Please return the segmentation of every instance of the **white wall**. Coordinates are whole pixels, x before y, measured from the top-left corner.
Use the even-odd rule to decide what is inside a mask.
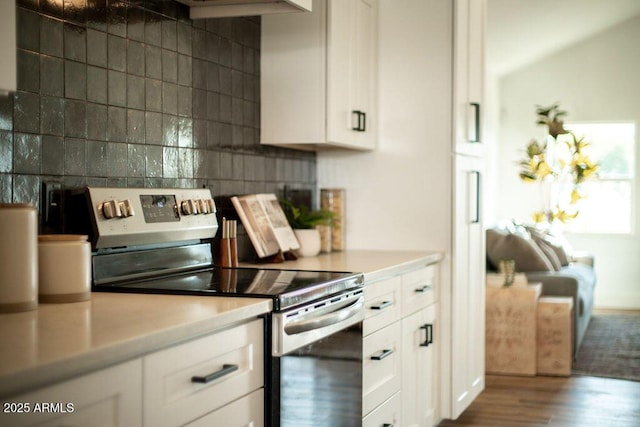
[[[451,164],[449,155],[451,136],[451,81],[452,77],[451,52],[451,6],[447,1],[401,0],[379,0],[379,27],[378,148],[375,152],[359,153],[322,152],[317,155],[318,188],[339,187],[346,189],[346,247],[351,248],[415,250],[428,249],[450,251]]]
[[[493,159],[499,166],[496,181],[497,204],[496,219],[529,218],[539,201],[536,186],[523,183],[518,177],[518,161],[523,158],[525,146],[531,138],[543,139],[545,128],[535,125],[535,105],[548,105],[557,101],[569,114],[567,120],[584,121],[634,121],[640,125],[640,53],[636,43],[640,38],[640,16],[612,29],[501,78],[499,84],[500,101],[499,134],[499,151]],[[631,236],[596,235],[568,235],[575,249],[591,251],[596,255],[596,272],[598,276],[595,304],[600,307],[640,308],[640,238],[635,234]],[[640,230],[637,222],[640,215],[636,215],[635,231]],[[639,208],[636,196],[636,211]]]

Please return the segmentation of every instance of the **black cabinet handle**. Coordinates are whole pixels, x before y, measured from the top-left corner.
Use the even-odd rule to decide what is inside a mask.
[[[425,347],[426,347],[433,343],[433,325],[431,324],[426,324],[420,327],[420,329],[425,329],[425,341],[419,345]]]
[[[471,174],[475,176],[475,217],[471,221],[472,224],[476,224],[480,222],[480,217],[481,183],[481,175],[479,171],[471,171]]]
[[[388,423],[384,423],[382,427],[394,427],[393,424]]]
[[[366,113],[359,110],[353,110],[352,113],[352,120],[354,114],[356,117],[356,126],[352,126],[352,130],[362,132],[366,131]]]
[[[425,285],[419,288],[416,288],[415,291],[417,293],[424,293],[430,290],[431,289],[431,285]]]
[[[201,383],[205,384],[220,378],[233,372],[238,370],[238,365],[230,364],[224,364],[222,369],[206,376],[193,376],[191,379],[192,382],[197,383]]]
[[[481,142],[481,134],[480,111],[481,105],[478,103],[473,102],[469,104],[474,108],[474,120],[475,118],[474,134],[472,138],[470,138],[469,142]]]
[[[384,349],[379,353],[370,357],[371,360],[382,360],[387,357],[391,355],[394,351],[391,349]]]
[[[381,310],[389,307],[393,305],[392,301],[384,301],[384,302],[374,305],[373,305],[369,308],[376,310]]]

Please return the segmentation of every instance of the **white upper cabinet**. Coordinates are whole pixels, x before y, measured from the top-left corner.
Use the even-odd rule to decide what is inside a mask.
[[[337,147],[365,150],[375,149],[377,133],[376,95],[377,57],[377,0],[314,0],[311,13],[266,16],[262,18],[261,75],[261,143],[310,150],[319,150]]]
[[[0,54],[3,58],[0,62],[0,95],[16,90],[17,86],[16,51],[16,11],[15,0],[4,0],[0,2]]]
[[[212,18],[244,16],[262,15],[276,13],[303,12],[310,11],[312,0],[207,0],[176,0],[179,2],[190,6],[190,19]]]
[[[484,50],[485,14],[486,4],[484,0],[456,0],[454,4],[454,149],[455,153],[477,156],[482,156],[484,152],[484,142],[482,137],[484,108],[483,99],[484,73]]]

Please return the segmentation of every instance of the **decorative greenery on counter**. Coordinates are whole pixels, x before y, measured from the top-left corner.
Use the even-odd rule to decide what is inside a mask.
[[[541,194],[541,209],[533,212],[533,220],[537,223],[546,222],[551,223],[555,221],[566,222],[577,217],[579,212],[576,205],[579,200],[585,197],[581,184],[588,178],[595,175],[598,170],[598,164],[592,161],[585,151],[589,144],[583,137],[578,137],[564,127],[564,118],[568,112],[560,110],[558,102],[548,107],[536,106],[537,124],[546,126],[548,135],[544,142],[540,142],[534,139],[529,142],[526,149],[526,158],[520,162],[521,169],[519,176],[524,182],[539,183]]]
[[[331,225],[333,219],[335,215],[334,213],[327,210],[322,209],[311,211],[305,206],[296,206],[288,200],[281,200],[280,203],[290,225],[294,229],[311,229],[318,225]]]

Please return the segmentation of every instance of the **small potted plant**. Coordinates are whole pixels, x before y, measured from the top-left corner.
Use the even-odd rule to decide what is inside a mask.
[[[321,239],[319,227],[330,226],[335,213],[322,209],[310,211],[306,206],[297,206],[287,200],[281,200],[281,205],[289,223],[293,230],[300,245],[300,249],[295,252],[300,256],[315,256],[321,251]]]

